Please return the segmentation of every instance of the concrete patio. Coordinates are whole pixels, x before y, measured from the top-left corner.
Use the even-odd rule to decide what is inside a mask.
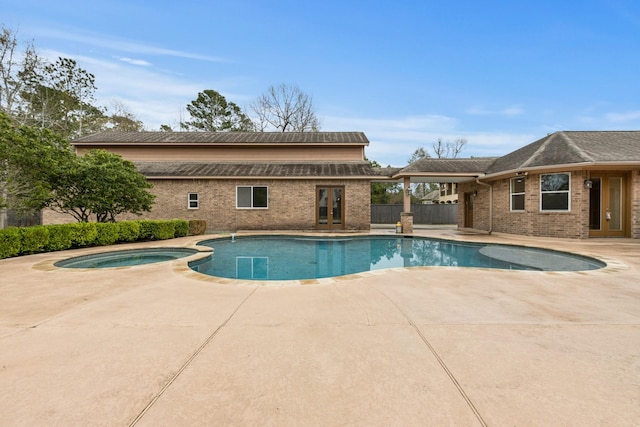
[[[591,255],[609,262],[605,269],[587,272],[545,272],[426,267],[387,270],[319,281],[262,283],[223,280],[200,275],[186,268],[186,260],[107,270],[73,270],[52,267],[53,261],[75,255],[112,249],[94,248],[0,260],[0,426],[87,426],[287,425],[324,426],[352,425],[573,426],[593,425],[632,426],[640,421],[640,241],[624,239],[561,240],[502,235],[473,235],[438,227],[416,230],[414,235],[538,246]],[[205,238],[201,236],[117,247],[189,246]],[[393,230],[377,229],[371,232],[386,234]]]

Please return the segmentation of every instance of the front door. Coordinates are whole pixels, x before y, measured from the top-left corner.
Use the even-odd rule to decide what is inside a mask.
[[[344,186],[328,186],[326,187],[317,187],[316,210],[316,225],[318,229],[344,229],[345,224],[344,219]]]
[[[626,184],[626,176],[623,174],[615,174],[602,174],[592,175],[590,179],[591,183],[590,193],[589,216],[589,235],[595,237],[626,237],[626,231],[627,215],[628,204]]]
[[[473,193],[465,192],[464,195],[464,228],[473,228]]]

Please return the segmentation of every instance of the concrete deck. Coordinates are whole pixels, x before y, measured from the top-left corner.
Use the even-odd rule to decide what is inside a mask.
[[[362,274],[310,284],[231,282],[198,275],[185,268],[186,260],[118,269],[76,270],[54,268],[53,260],[110,248],[94,248],[0,260],[0,426],[102,425],[179,426],[194,425],[347,425],[578,426],[589,425],[632,426],[640,421],[640,241],[621,239],[581,241],[527,238],[502,235],[466,235],[450,229],[416,229],[415,235],[540,246],[592,255],[608,261],[610,266],[598,271],[562,273],[426,267]],[[189,246],[203,236],[120,247]],[[377,228],[376,233],[393,233]]]

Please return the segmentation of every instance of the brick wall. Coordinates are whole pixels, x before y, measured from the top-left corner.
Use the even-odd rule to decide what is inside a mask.
[[[194,180],[150,180],[155,187],[150,191],[157,196],[152,211],[139,217],[134,215],[120,215],[117,220],[134,219],[201,219],[207,221],[208,231],[218,231],[288,229],[316,229],[316,213],[315,209],[316,189],[318,185],[345,186],[345,228],[349,230],[368,230],[370,226],[370,183],[366,180],[336,180],[330,181],[308,180],[215,180],[192,179]],[[236,209],[236,186],[250,186],[268,186],[268,209]],[[47,211],[45,223],[74,222],[72,217]],[[187,193],[199,193],[199,209],[188,209]]]
[[[631,203],[631,238],[640,238],[640,170],[636,170],[631,173],[630,185]]]
[[[583,183],[588,175],[586,171],[573,171],[571,175],[571,206],[569,212],[540,212],[540,174],[527,174],[525,189],[525,210],[520,212],[511,212],[510,207],[510,179],[504,179],[493,181],[493,231],[512,234],[547,237],[580,238],[589,238],[588,220],[589,216],[589,191],[585,189]],[[489,188],[475,183],[461,183],[459,189],[460,193],[477,191],[478,195],[474,199],[474,228],[481,230],[489,230]],[[464,226],[464,199],[461,197],[458,221],[459,226]]]

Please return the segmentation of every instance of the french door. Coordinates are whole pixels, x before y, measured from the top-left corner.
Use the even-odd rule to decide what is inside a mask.
[[[595,237],[625,237],[626,233],[626,229],[628,204],[626,184],[626,176],[623,174],[593,174],[590,179],[591,183],[590,193],[589,216],[589,235]]]
[[[344,218],[344,186],[320,186],[316,188],[316,225],[318,229],[344,229],[345,225]]]

